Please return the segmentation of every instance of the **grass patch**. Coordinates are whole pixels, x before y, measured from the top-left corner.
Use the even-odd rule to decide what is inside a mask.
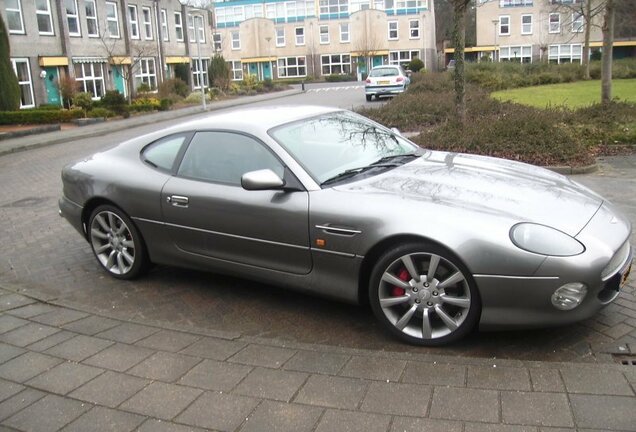
[[[601,88],[601,81],[580,81],[572,83],[546,85],[506,90],[492,93],[492,97],[501,101],[509,101],[540,108],[545,108],[551,106],[562,106],[571,109],[580,108],[600,102]],[[628,102],[636,102],[636,79],[613,79],[612,92],[616,99]]]

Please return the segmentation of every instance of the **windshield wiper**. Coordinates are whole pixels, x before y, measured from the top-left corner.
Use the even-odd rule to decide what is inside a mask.
[[[420,157],[421,155],[416,152],[417,153],[411,153],[392,155],[387,156],[383,157],[376,161],[371,164],[371,166],[376,166],[379,164],[383,164],[389,161],[396,161],[394,162],[400,161],[401,163],[401,159],[414,159]]]
[[[322,186],[350,177],[354,176],[361,173],[372,169],[386,167],[396,167],[401,165],[393,163],[379,163],[379,160],[374,163],[366,166],[348,169],[322,182],[321,185]]]

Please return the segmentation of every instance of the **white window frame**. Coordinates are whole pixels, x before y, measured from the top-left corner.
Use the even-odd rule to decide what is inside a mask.
[[[30,63],[28,58],[11,58],[12,66],[20,87],[20,92],[21,96],[20,101],[20,109],[27,108],[31,108],[35,107],[35,102],[33,90],[32,77],[30,67]],[[26,63],[26,68],[28,72],[28,81],[19,81],[16,63]],[[28,85],[28,88],[32,104],[23,105],[22,96],[22,87]]]
[[[522,14],[520,20],[521,18],[521,34],[524,35],[532,35],[533,31],[533,15],[531,14]],[[529,23],[524,23],[524,18],[528,18],[530,19]]]
[[[419,19],[412,19],[410,20],[409,21],[409,39],[413,40],[416,39],[420,39],[420,30],[421,26],[420,25],[421,23]],[[416,24],[415,28],[412,24]],[[415,36],[414,34],[414,30],[416,34]]]
[[[285,28],[283,27],[276,27],[275,29],[275,33],[276,47],[283,47],[286,45],[285,32]]]
[[[181,12],[174,12],[175,23],[175,27],[176,41],[180,42],[184,42],[184,36],[182,16]]]
[[[84,0],[84,3],[86,15],[87,36],[92,38],[99,37],[99,22],[97,8],[96,0]],[[91,3],[93,6],[94,15],[89,15],[89,11],[87,7]],[[93,22],[95,31],[94,33],[90,31],[91,25],[90,27],[89,22]]]
[[[134,76],[136,80],[140,80],[141,84],[146,84],[152,89],[157,89],[157,72],[155,58],[153,57],[144,57],[138,59],[138,72]],[[154,73],[150,72],[149,64],[152,64]]]
[[[399,25],[398,21],[388,21],[387,24],[387,36],[388,40],[399,40]],[[396,36],[392,36],[392,32],[394,32]],[[392,28],[393,24],[395,28]]]
[[[222,37],[221,33],[213,33],[212,35],[213,49],[216,53],[222,51]]]
[[[105,1],[107,29],[108,29],[109,37],[119,39],[120,37],[120,31],[118,13],[117,4],[112,1]],[[117,34],[115,35],[110,31],[111,29],[110,27],[112,23],[115,23],[117,30]],[[112,11],[114,12],[114,17],[109,15],[109,7],[112,7]]]
[[[319,15],[328,15],[345,13],[349,13],[349,5],[348,0],[319,0]]]
[[[551,62],[555,61],[560,64],[562,59],[573,63],[575,62],[582,63],[583,56],[582,51],[583,46],[579,42],[574,44],[553,44],[548,47],[548,61]],[[556,55],[552,53],[556,50]],[[575,56],[575,48],[577,53]],[[567,50],[564,48],[567,47]]]
[[[7,5],[4,7],[8,17],[9,13],[16,13],[19,15],[21,28],[19,29],[10,29],[9,25],[10,21],[7,16],[6,24],[10,34],[26,34],[25,31],[24,21],[22,11],[21,4],[21,0],[15,0],[17,5],[17,9],[15,8],[11,8]]]
[[[295,39],[295,45],[298,46],[304,46],[305,44],[305,28],[303,27],[295,27],[294,31]],[[301,34],[299,34],[299,30],[301,30]]]
[[[243,71],[242,64],[240,60],[230,60],[226,63],[229,63],[230,68],[232,72],[232,81],[242,81],[243,79]]]
[[[139,24],[138,10],[136,5],[128,4],[128,20],[130,24],[130,35],[131,39],[137,40],[141,38]]]
[[[201,15],[195,15],[194,17],[195,29],[195,34],[198,34],[198,38],[199,42],[205,44],[206,42],[205,21],[204,17]],[[200,25],[197,25],[197,21],[200,21]]]
[[[327,25],[320,25],[319,28],[319,38],[320,44],[329,44],[330,40],[329,33],[329,26]],[[323,30],[327,30],[324,33]]]
[[[162,39],[165,42],[169,42],[169,32],[168,25],[167,10],[165,9],[161,9],[160,12],[161,27]]]
[[[409,63],[415,58],[419,58],[419,50],[399,50],[395,51],[389,51],[389,65],[399,65],[405,67]]]
[[[233,31],[231,31],[231,49],[234,50],[241,50],[240,32],[237,30]]]
[[[348,23],[340,23],[339,26],[340,39],[340,43],[349,43],[351,39],[350,34],[350,23],[346,22]],[[343,29],[347,29],[344,32]]]
[[[144,40],[153,40],[152,21],[152,15],[151,8],[143,6],[142,9],[142,21],[144,32]]]
[[[532,45],[527,44],[521,45],[499,46],[499,61],[509,61],[519,59],[520,63],[532,63]],[[518,49],[520,53],[520,56],[514,56],[512,52]],[[530,53],[524,56],[524,51],[528,51]],[[528,62],[523,61],[524,58],[528,59]]]
[[[79,65],[82,71],[82,75],[80,76],[75,72],[75,78],[78,83],[81,83],[82,90],[91,94],[93,100],[99,100],[105,93],[104,68],[102,63],[92,62],[94,63],[75,63],[74,67]],[[96,81],[101,81],[101,87],[102,93],[98,94],[96,83]],[[101,74],[100,76],[95,75],[95,67],[99,67]],[[91,73],[90,74],[86,74],[88,65],[91,68],[87,70]]]
[[[548,17],[548,32],[551,34],[556,34],[561,33],[561,14],[559,13],[550,13]],[[552,21],[552,17],[557,17],[558,19],[553,23]],[[553,24],[557,26],[553,28]]]
[[[193,57],[191,66],[192,70],[192,81],[193,89],[201,89],[201,84],[205,88],[209,87],[208,73],[209,69],[209,59],[201,57]],[[201,70],[199,70],[199,66],[201,66]]]
[[[281,78],[292,78],[307,77],[307,65],[306,56],[289,56],[287,57],[281,57],[277,59],[278,77]],[[295,70],[296,73],[289,73],[290,70]],[[294,64],[289,64],[291,59],[293,59]],[[304,70],[304,74],[300,72]]]
[[[501,15],[499,16],[498,25],[498,36],[510,36],[511,32],[511,24],[510,15]],[[507,31],[505,32],[503,31],[505,26],[506,28],[507,26]],[[506,20],[506,23],[504,24],[503,20]]]
[[[79,10],[77,0],[64,0],[64,6],[66,13],[67,24],[69,33],[69,36],[74,37],[81,37],[81,28],[79,16]],[[67,2],[71,2],[71,5],[74,6],[74,14],[68,14]],[[70,24],[69,24],[71,20],[75,21],[77,28],[77,32],[71,32],[71,28]]]
[[[38,9],[37,1],[35,4],[36,12],[36,19],[38,27],[38,31],[39,35],[43,35],[47,36],[54,35],[54,29],[53,24],[51,7],[50,0],[44,0],[44,1],[48,9],[44,10]],[[39,16],[48,16],[48,22],[50,31],[42,31],[39,27]]]
[[[352,63],[352,59],[350,54],[324,54],[320,56],[321,68],[321,73],[324,77],[326,75],[339,74],[351,74],[353,69],[351,63]],[[340,56],[340,61],[332,62],[334,56]],[[344,56],[349,56],[349,62],[344,62]],[[324,60],[326,56],[329,61],[325,64]],[[339,67],[341,72],[339,72],[333,70]],[[325,67],[329,68],[328,69],[328,73],[325,73]],[[345,69],[345,66],[348,66],[348,73]]]
[[[579,33],[583,32],[585,23],[584,22],[584,15],[578,12],[573,12],[572,15],[572,25],[571,29],[572,33]]]

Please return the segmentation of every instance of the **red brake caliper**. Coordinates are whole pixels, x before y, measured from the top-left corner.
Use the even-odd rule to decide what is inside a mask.
[[[397,276],[399,279],[406,282],[410,279],[410,276],[406,268],[403,268],[398,271]],[[393,286],[391,293],[392,296],[399,297],[405,295],[405,289],[397,286]]]

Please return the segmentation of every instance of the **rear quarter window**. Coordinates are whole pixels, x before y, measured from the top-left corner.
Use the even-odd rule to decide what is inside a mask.
[[[143,149],[141,155],[143,161],[153,167],[168,171],[172,171],[178,155],[188,137],[187,133],[186,134],[172,135],[156,141],[150,144]]]

